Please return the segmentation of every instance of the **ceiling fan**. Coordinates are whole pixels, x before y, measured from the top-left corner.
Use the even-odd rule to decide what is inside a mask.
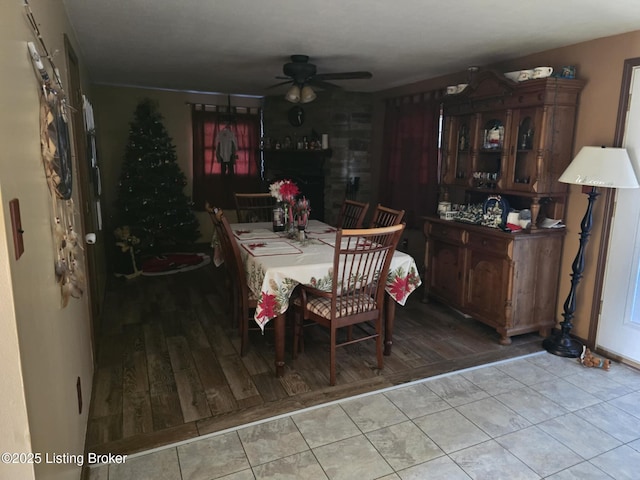
[[[325,90],[332,89],[339,89],[339,86],[329,82],[326,80],[367,79],[372,78],[372,73],[364,71],[333,73],[317,73],[316,65],[309,62],[309,56],[297,54],[290,56],[291,61],[283,65],[283,72],[285,76],[278,76],[277,79],[285,79],[286,81],[275,84],[271,88],[291,83],[292,87],[286,92],[285,99],[293,103],[307,103],[312,101],[317,97],[312,87],[317,87]]]

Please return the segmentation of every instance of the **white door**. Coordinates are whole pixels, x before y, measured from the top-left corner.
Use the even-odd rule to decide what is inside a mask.
[[[603,290],[602,307],[596,338],[596,346],[636,363],[640,363],[640,189],[618,189],[609,245]],[[630,91],[630,103],[626,123],[623,145],[627,150],[636,170],[636,174],[640,176],[640,99],[640,65],[633,69]]]

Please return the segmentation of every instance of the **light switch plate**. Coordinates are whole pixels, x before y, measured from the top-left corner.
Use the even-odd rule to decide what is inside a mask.
[[[24,252],[23,231],[21,223],[20,211],[19,202],[17,198],[9,201],[11,221],[12,221],[12,230],[14,243],[15,257],[17,261]]]

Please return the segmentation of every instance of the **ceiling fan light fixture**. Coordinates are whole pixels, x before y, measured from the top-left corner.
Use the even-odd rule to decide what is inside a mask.
[[[301,91],[299,86],[294,84],[290,89],[286,92],[285,97],[286,100],[292,103],[299,103],[301,99]]]
[[[316,99],[317,96],[315,92],[310,86],[306,85],[301,89],[300,98],[300,103],[307,103],[311,102]]]

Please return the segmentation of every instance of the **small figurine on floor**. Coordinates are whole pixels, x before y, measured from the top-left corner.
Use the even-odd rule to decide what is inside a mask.
[[[579,359],[579,362],[586,367],[590,367],[601,368],[605,370],[610,370],[610,359],[601,359],[593,355],[589,349],[583,346],[583,351]]]

